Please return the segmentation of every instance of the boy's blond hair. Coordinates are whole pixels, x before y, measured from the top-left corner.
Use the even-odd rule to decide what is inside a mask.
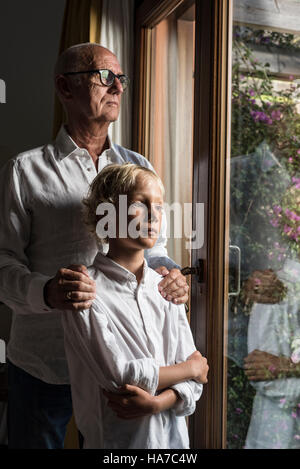
[[[111,164],[105,167],[96,177],[91,184],[87,197],[83,199],[84,211],[84,220],[90,232],[103,244],[108,242],[108,238],[102,239],[97,236],[96,227],[99,220],[99,216],[96,213],[98,205],[102,203],[110,203],[117,207],[119,199],[119,195],[129,195],[134,191],[138,175],[143,174],[152,177],[158,181],[163,195],[164,195],[164,187],[162,182],[158,175],[151,170],[145,167],[130,163],[124,164]]]

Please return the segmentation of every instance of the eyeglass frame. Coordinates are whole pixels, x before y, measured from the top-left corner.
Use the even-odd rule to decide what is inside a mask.
[[[110,70],[108,69],[97,69],[95,70],[90,70],[73,72],[69,72],[63,73],[63,76],[66,76],[80,74],[88,73],[89,74],[98,73],[100,78],[100,81],[103,86],[110,87],[114,85],[116,77],[117,78],[118,78],[122,86],[124,92],[126,90],[129,85],[130,81],[128,76],[125,74],[116,74]],[[108,71],[114,76],[114,80],[111,85],[107,85],[102,82],[101,73],[103,71]],[[119,79],[123,77],[125,77],[127,80],[127,84],[124,90],[121,80]]]

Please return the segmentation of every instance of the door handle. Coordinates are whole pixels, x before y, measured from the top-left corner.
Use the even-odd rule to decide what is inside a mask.
[[[196,275],[197,277],[197,282],[200,283],[204,283],[204,260],[202,259],[198,259],[196,263],[196,266],[192,267],[190,267],[188,266],[182,269],[181,270],[182,275],[186,276],[189,275]]]
[[[229,291],[228,296],[238,296],[240,293],[241,287],[240,289],[241,279],[241,251],[239,247],[240,246],[233,245],[229,245],[229,250],[235,251],[237,255],[235,256],[237,260],[236,259],[235,279],[235,291],[230,292]]]

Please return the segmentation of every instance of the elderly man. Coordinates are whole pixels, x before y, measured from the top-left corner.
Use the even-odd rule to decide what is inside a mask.
[[[60,312],[67,309],[76,312],[89,307],[95,296],[95,283],[86,273],[86,266],[91,264],[97,251],[97,246],[87,232],[81,218],[81,202],[96,174],[109,163],[133,162],[151,168],[149,162],[140,155],[110,142],[108,135],[109,124],[118,118],[122,94],[128,84],[128,78],[123,73],[116,57],[112,52],[96,44],[84,44],[74,46],[63,53],[58,60],[55,72],[56,89],[67,115],[67,124],[61,128],[55,143],[21,154],[7,163],[1,172],[0,178],[2,213],[0,232],[0,299],[13,310],[13,320],[10,340],[8,348],[10,390],[9,403],[9,448],[62,448],[67,424],[72,414],[72,405]],[[159,286],[161,294],[168,300],[183,304],[188,299],[188,286],[176,265],[167,256],[165,245],[166,241],[162,233],[154,248],[147,253],[148,262],[151,267],[158,269],[164,278]]]

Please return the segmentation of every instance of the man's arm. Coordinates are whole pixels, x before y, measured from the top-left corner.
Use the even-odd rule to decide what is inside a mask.
[[[21,306],[24,313],[37,313],[50,312],[54,308],[77,310],[86,308],[93,299],[95,290],[94,283],[86,274],[86,269],[82,266],[72,266],[76,272],[72,272],[71,269],[60,269],[54,278],[30,270],[30,262],[26,254],[26,250],[30,244],[32,219],[31,212],[26,206],[22,189],[22,183],[17,162],[10,160],[0,172],[0,197],[1,211],[0,234],[0,300],[13,309],[17,306]],[[67,292],[72,291],[73,298],[67,298]]]
[[[22,187],[17,162],[11,160],[1,169],[0,176],[0,197],[1,211],[0,234],[0,300],[9,306],[13,309],[16,305],[24,307],[24,311],[29,310],[32,312],[38,311],[49,310],[44,301],[43,292],[44,285],[49,279],[49,277],[35,272],[31,272],[29,268],[29,261],[25,253],[30,242],[31,228],[31,218],[30,213],[25,206],[22,194]]]

